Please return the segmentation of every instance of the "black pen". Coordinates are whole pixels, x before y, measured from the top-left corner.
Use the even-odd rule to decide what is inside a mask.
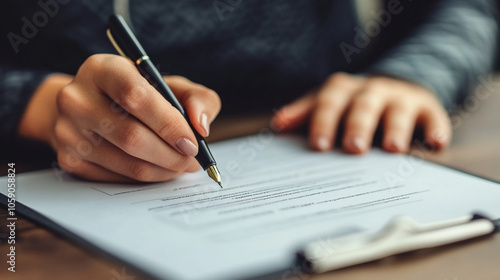
[[[215,161],[204,138],[196,131],[190,121],[188,116],[178,101],[173,93],[164,80],[162,76],[152,62],[123,18],[119,15],[114,15],[109,17],[107,33],[109,39],[118,52],[123,56],[131,60],[136,66],[143,77],[168,101],[176,108],[177,108],[187,121],[196,137],[199,149],[198,153],[195,157],[203,169],[207,172],[208,176],[216,182],[222,187],[220,174]]]

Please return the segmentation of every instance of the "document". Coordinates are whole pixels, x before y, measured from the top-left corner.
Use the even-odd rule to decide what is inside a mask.
[[[184,175],[172,181],[152,184],[113,184],[82,181],[55,169],[17,175],[16,198],[23,204],[106,251],[158,278],[181,279],[229,279],[254,277],[280,271],[284,279],[294,277],[295,252],[308,242],[319,237],[352,232],[378,230],[394,217],[407,215],[421,222],[431,222],[463,216],[478,210],[495,218],[500,218],[500,184],[476,177],[408,155],[389,154],[376,149],[363,156],[346,155],[340,152],[320,153],[311,151],[301,137],[261,134],[212,144],[211,148],[222,175],[224,189],[219,188],[203,171]],[[0,185],[1,194],[7,195],[7,177],[2,177]]]

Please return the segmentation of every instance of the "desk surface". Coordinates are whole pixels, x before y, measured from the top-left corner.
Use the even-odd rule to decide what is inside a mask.
[[[137,271],[97,252],[93,252],[79,247],[24,219],[20,219],[17,224],[16,247],[17,262],[16,273],[8,272],[5,264],[8,245],[6,241],[6,227],[0,227],[0,247],[2,267],[0,271],[0,279],[83,279],[130,280],[148,279]],[[419,279],[454,280],[477,279],[500,279],[500,233],[495,236],[434,249],[410,253],[321,275],[288,275],[288,279]],[[450,149],[436,154],[425,153],[425,158],[479,175],[500,181],[500,113],[500,75],[495,77],[494,82],[479,87],[463,108],[457,109],[454,119],[454,136]],[[221,132],[221,128],[233,135],[241,135],[257,132],[268,124],[268,117],[255,118],[246,125],[242,125],[241,120],[222,120],[214,125],[212,131],[215,136],[210,140],[217,140],[230,136]],[[0,208],[0,220],[6,221],[6,211]],[[5,175],[6,169],[1,169],[0,174]]]

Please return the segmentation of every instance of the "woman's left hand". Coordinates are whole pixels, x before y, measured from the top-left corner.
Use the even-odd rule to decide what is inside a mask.
[[[332,75],[316,90],[280,109],[273,118],[272,124],[279,131],[286,131],[294,129],[309,121],[309,143],[312,148],[319,151],[328,151],[333,149],[340,122],[344,122],[344,132],[342,138],[342,147],[346,152],[358,154],[367,152],[372,144],[374,134],[379,123],[383,128],[382,146],[386,151],[403,153],[408,151],[414,130],[418,126],[423,128],[426,142],[437,149],[441,149],[447,146],[451,137],[451,127],[448,115],[435,95],[429,90],[421,86],[405,81],[383,76],[363,77],[341,73],[337,73]]]

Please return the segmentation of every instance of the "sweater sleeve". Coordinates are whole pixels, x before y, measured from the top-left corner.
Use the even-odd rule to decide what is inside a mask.
[[[49,71],[39,70],[31,70],[9,67],[4,65],[0,65],[0,137],[3,139],[13,139],[17,137],[17,129],[22,116],[31,97],[35,90],[50,73]]]
[[[445,107],[449,109],[456,103],[461,101],[483,77],[491,71],[494,63],[497,44],[497,11],[495,1],[491,0],[441,0],[436,2],[429,14],[427,20],[414,29],[414,33],[408,36],[369,68],[367,72],[374,74],[383,74],[417,83],[430,89],[439,97]]]

